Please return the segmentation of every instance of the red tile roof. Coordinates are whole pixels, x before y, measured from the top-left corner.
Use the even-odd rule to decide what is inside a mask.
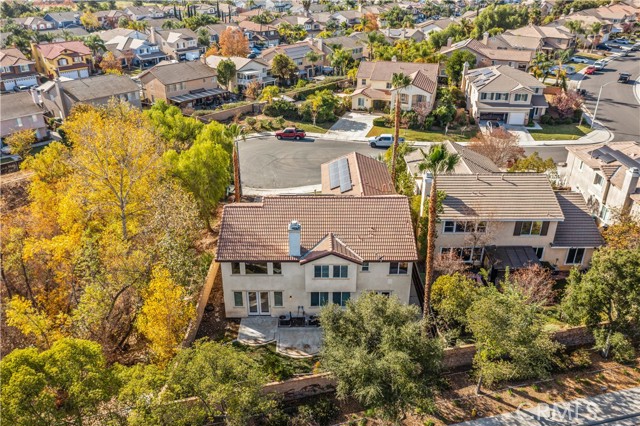
[[[331,233],[346,247],[339,250],[351,251],[363,261],[417,261],[417,253],[408,199],[399,195],[381,196],[281,196],[265,197],[262,203],[238,203],[225,206],[223,213],[216,260],[221,262],[238,261],[299,261],[300,258],[289,256],[288,224],[296,219],[301,225],[302,258]]]
[[[358,264],[362,264],[362,258],[347,246],[332,233],[330,233],[308,252],[300,262],[302,264],[310,262],[330,255],[334,255]]]
[[[91,54],[91,50],[80,41],[65,41],[65,42],[42,44],[37,45],[37,49],[41,52],[42,56],[48,59],[54,59],[58,57],[63,51],[67,50],[78,53],[84,55]]]
[[[338,158],[346,158],[349,165],[350,178],[352,183],[352,188],[342,194],[347,195],[362,195],[366,196],[377,195],[390,195],[396,193],[390,174],[385,164],[373,158],[356,152],[353,152]],[[322,185],[322,193],[329,194],[341,195],[340,188],[331,189],[330,185],[329,170],[329,164],[339,159],[337,158],[321,165]]]

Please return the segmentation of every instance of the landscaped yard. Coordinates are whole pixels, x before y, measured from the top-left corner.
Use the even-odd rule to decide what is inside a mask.
[[[316,133],[320,133],[324,134],[336,123],[334,122],[318,123],[314,126],[312,123],[308,123],[299,121],[287,120],[286,123],[287,127],[291,124],[298,128],[302,129],[306,132]]]
[[[528,130],[534,140],[538,141],[551,140],[576,140],[586,135],[591,132],[590,126],[584,125],[570,124],[564,125],[541,125],[542,130]]]
[[[599,60],[604,58],[605,56],[600,55],[598,54],[585,52],[581,52],[574,55],[574,56],[578,57],[582,57],[594,60]]]
[[[446,136],[444,132],[434,131],[423,131],[408,129],[400,129],[400,136],[405,138],[408,141],[418,141],[441,142],[447,141],[447,140],[455,142],[464,142],[468,141],[477,133],[478,129],[474,126],[469,130],[462,134],[457,130],[450,130]],[[393,134],[393,128],[374,126],[367,135],[369,137],[387,133]]]
[[[316,357],[312,358],[296,359],[280,355],[276,351],[276,347],[275,343],[261,346],[248,346],[235,342],[232,345],[237,349],[246,353],[249,357],[253,359],[262,367],[262,371],[266,373],[271,381],[279,381],[289,379],[299,375],[309,374],[314,372],[318,359]]]
[[[324,134],[336,123],[333,121],[327,122],[314,125],[311,123],[295,120],[285,119],[284,124],[280,126],[277,118],[266,116],[261,114],[261,115],[243,118],[239,123],[247,129],[248,133],[265,132],[282,130],[285,127],[296,127],[303,130],[308,133],[317,133]],[[247,118],[252,118],[256,119],[255,125],[251,126],[247,123]]]

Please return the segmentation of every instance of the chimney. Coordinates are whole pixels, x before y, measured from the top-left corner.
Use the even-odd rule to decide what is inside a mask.
[[[483,35],[482,43],[485,45],[488,45],[489,36],[489,32],[484,32]]]
[[[447,45],[446,45],[447,47],[451,47],[451,46],[453,42],[453,38],[451,37],[450,36],[447,40]]]
[[[636,192],[640,178],[640,168],[636,167],[631,167],[626,171],[623,183],[622,188],[623,193],[627,196]]]
[[[152,26],[151,25],[150,32],[150,39],[151,43],[156,44],[157,44],[156,39],[156,32],[154,27]]]
[[[289,248],[289,255],[295,257],[301,257],[301,224],[297,220],[293,220],[288,224]]]
[[[391,61],[393,62],[397,62],[397,58],[394,54],[394,56],[392,56]]]
[[[316,44],[318,48],[324,52],[323,49],[323,39],[319,37],[318,38],[314,40],[316,40]]]
[[[466,76],[469,71],[469,66],[470,66],[468,62],[465,62],[463,65],[461,79],[461,88],[462,92],[465,92],[466,90]]]
[[[36,88],[32,87],[31,89],[30,87],[30,93],[32,97],[33,103],[39,106],[42,106],[43,102],[41,93]]]

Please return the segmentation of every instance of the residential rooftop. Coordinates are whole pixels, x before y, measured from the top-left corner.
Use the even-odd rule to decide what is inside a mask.
[[[322,187],[322,192],[326,194],[367,196],[376,195],[388,195],[395,194],[394,186],[386,164],[368,156],[355,152],[353,152],[332,160],[321,165]],[[339,184],[341,180],[349,182],[348,189],[344,192]],[[338,169],[341,164],[345,165],[342,170]],[[345,172],[344,176],[340,175]]]
[[[553,246],[558,247],[600,247],[604,242],[597,225],[588,208],[583,197],[580,193],[568,191],[557,191],[556,195],[565,219],[557,225],[556,232],[554,237]]]

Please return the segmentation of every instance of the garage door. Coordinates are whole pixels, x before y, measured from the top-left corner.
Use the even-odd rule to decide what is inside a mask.
[[[509,113],[508,122],[508,124],[515,125],[524,125],[525,115],[525,113]]]
[[[60,77],[65,77],[71,79],[79,79],[78,72],[74,70],[74,71],[61,72],[60,75]]]

